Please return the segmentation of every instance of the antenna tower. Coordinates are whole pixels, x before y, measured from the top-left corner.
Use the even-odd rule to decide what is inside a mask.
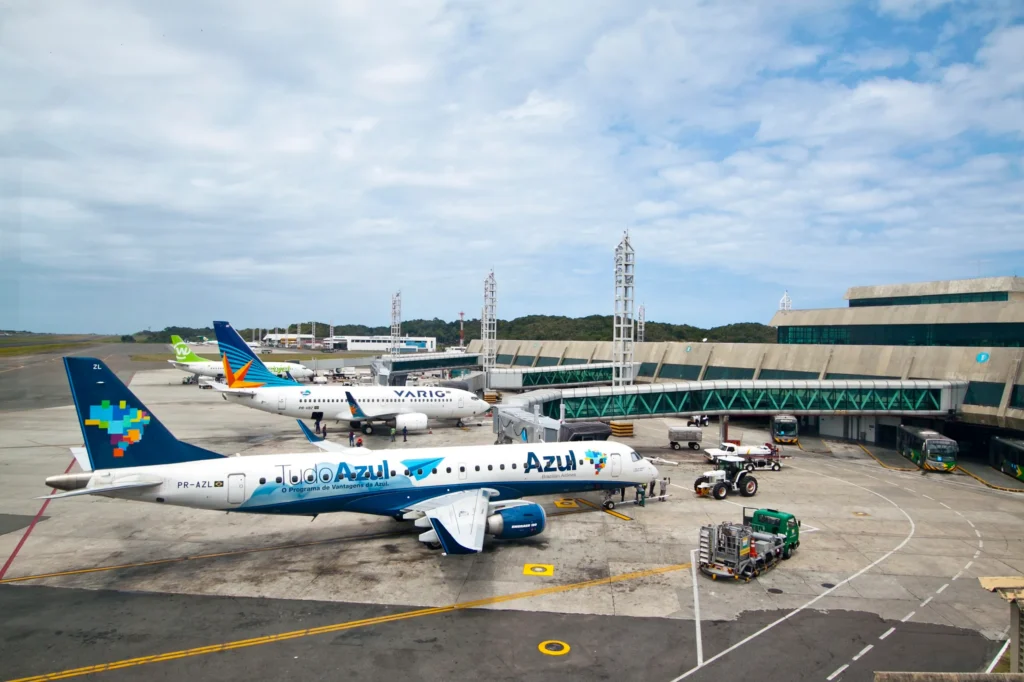
[[[401,347],[401,292],[399,291],[392,295],[391,312],[391,354],[396,355],[400,353]]]
[[[460,311],[459,313],[460,323],[460,333],[459,331],[460,340],[459,347],[464,349],[464,312]]]
[[[481,336],[483,347],[483,367],[486,372],[495,368],[496,352],[496,311],[497,305],[496,282],[493,269],[484,282],[484,303],[481,320]]]
[[[615,250],[615,305],[613,323],[613,386],[624,386],[633,384],[634,330],[634,287],[635,253],[630,243],[628,229]]]
[[[788,312],[792,310],[792,301],[788,293],[788,290],[786,290],[779,304],[779,311],[784,312]]]

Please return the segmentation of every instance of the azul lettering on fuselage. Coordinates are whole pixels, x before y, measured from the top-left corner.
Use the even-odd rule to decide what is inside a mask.
[[[562,455],[552,456],[546,456],[538,457],[534,452],[528,452],[527,459],[524,469],[526,474],[536,471],[547,473],[556,472],[577,471],[577,462],[574,453],[571,449],[564,457],[564,461]]]
[[[357,465],[351,465],[346,462],[339,462],[336,467],[324,465],[302,469],[294,469],[287,465],[280,465],[276,467],[280,472],[282,483],[293,485],[302,484],[325,483],[348,481],[385,481],[391,478],[387,460],[383,460],[381,464]]]
[[[417,390],[395,390],[394,392],[398,398],[444,398],[448,396],[449,392],[444,390],[428,390],[421,389]]]

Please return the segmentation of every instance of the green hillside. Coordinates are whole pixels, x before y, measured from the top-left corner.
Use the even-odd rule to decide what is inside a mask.
[[[610,341],[612,336],[612,315],[597,315],[575,318],[561,316],[531,315],[508,320],[499,320],[497,326],[498,339],[539,340],[575,340]],[[775,343],[777,335],[774,328],[758,323],[739,323],[706,329],[693,326],[654,322],[646,322],[646,341],[698,341],[704,338],[716,342],[761,343]],[[403,321],[402,332],[411,336],[432,336],[437,338],[438,344],[444,346],[457,344],[459,339],[459,321],[449,322],[436,318],[431,320],[416,319]],[[168,327],[158,332],[140,332],[133,335],[138,341],[169,343],[171,334],[176,334],[188,340],[199,336],[214,337],[213,328]],[[390,335],[390,327],[385,326],[349,325],[334,325],[334,335]],[[474,319],[465,321],[465,337],[467,342],[480,337],[480,320]],[[317,322],[316,337],[321,338],[329,335],[331,329],[329,325]],[[252,329],[243,329],[238,331],[246,341],[252,338]],[[286,330],[294,334],[297,330],[296,325],[292,325]],[[303,333],[309,333],[309,324],[303,324]]]

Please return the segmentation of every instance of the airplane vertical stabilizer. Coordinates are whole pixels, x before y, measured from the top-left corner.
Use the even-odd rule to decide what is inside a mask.
[[[226,321],[214,321],[214,327],[222,358],[226,358],[232,375],[229,379],[229,387],[234,388],[231,379],[235,378],[238,384],[245,383],[247,387],[270,386],[296,386],[300,384],[293,379],[280,377],[270,372],[260,359],[231,326]]]
[[[223,455],[177,440],[101,360],[85,357],[65,357],[64,362],[91,469],[99,470],[175,463],[218,458]]]

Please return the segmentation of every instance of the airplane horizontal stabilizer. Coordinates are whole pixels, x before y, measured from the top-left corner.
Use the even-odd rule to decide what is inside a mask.
[[[100,495],[111,492],[123,490],[151,488],[160,485],[163,481],[141,481],[90,488],[82,488],[66,492],[37,497],[36,499],[57,499],[85,495]]]

